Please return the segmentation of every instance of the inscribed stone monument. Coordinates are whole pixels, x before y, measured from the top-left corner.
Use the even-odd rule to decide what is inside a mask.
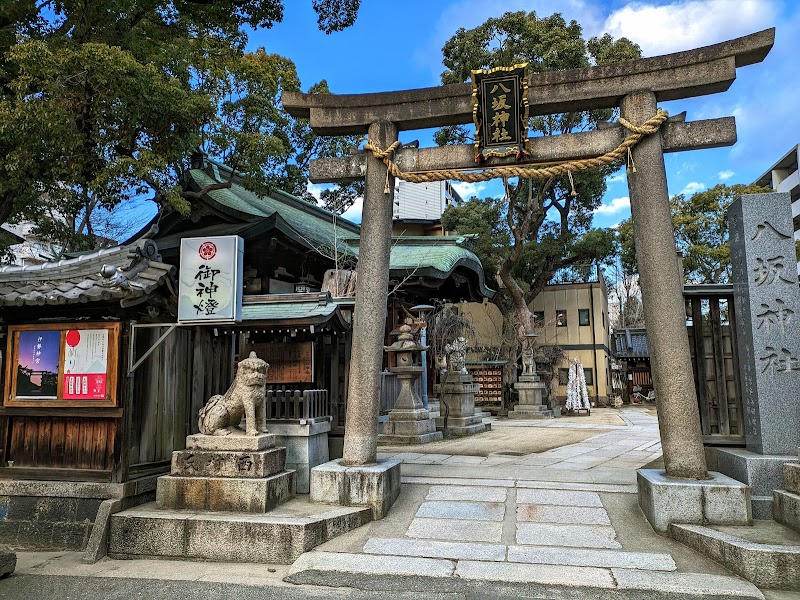
[[[729,217],[737,333],[740,355],[743,412],[747,449],[760,454],[795,454],[800,444],[800,320],[800,291],[798,284],[789,193],[747,194],[729,207]]]

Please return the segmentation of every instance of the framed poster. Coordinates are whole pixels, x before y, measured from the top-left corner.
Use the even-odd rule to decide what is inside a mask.
[[[117,394],[118,349],[121,327],[120,323],[78,323],[72,324],[60,324],[9,326],[7,351],[5,392],[3,402],[4,406],[49,407],[103,407],[116,406]]]

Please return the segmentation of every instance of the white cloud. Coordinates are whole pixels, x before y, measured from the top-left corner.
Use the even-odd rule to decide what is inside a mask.
[[[624,169],[623,169],[610,176],[606,180],[606,184],[622,183],[627,181],[627,175]]]
[[[363,197],[357,197],[352,206],[345,211],[341,216],[346,219],[347,219],[356,223],[361,223],[362,218],[363,206]]]
[[[611,13],[604,23],[603,30],[615,37],[626,37],[639,44],[645,56],[652,56],[693,49],[744,35],[774,25],[778,9],[776,0],[679,0],[666,4],[631,2]]]
[[[469,201],[474,196],[480,198],[484,196],[488,186],[488,182],[478,182],[474,183],[458,182],[453,182],[453,187],[464,201]]]
[[[723,181],[727,180],[731,178],[735,175],[735,172],[731,170],[723,170],[718,173],[718,178]]]
[[[316,198],[319,204],[320,196],[321,192],[325,189],[331,187],[330,184],[317,184],[307,183],[307,190],[310,194]]]
[[[630,201],[628,196],[613,198],[609,204],[601,204],[594,212],[597,214],[613,215],[630,208]]]
[[[705,184],[698,182],[690,182],[681,190],[680,194],[686,196],[690,196],[696,193],[701,192],[706,189]]]

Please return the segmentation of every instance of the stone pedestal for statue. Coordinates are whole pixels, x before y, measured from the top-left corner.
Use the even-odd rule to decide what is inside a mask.
[[[197,434],[187,437],[187,450],[173,452],[171,474],[158,478],[156,497],[157,507],[163,509],[186,509],[237,512],[263,513],[273,509],[295,496],[295,473],[285,469],[287,449],[275,447],[275,436],[271,434],[216,436]]]
[[[526,419],[533,420],[551,418],[554,416],[553,411],[543,404],[543,395],[546,390],[546,385],[535,375],[522,375],[515,384],[515,388],[518,393],[518,403],[514,409],[508,413],[508,418],[513,419]]]
[[[269,431],[276,436],[276,445],[286,447],[286,468],[295,471],[295,477],[296,493],[301,494],[309,494],[310,470],[315,466],[329,462],[330,458],[328,442],[328,434],[331,429],[331,420],[315,421],[311,420],[305,423],[276,421],[268,422]]]
[[[443,433],[436,431],[436,422],[430,415],[429,411],[423,407],[422,400],[413,388],[413,384],[420,376],[424,368],[415,361],[415,357],[424,347],[414,342],[411,323],[405,323],[392,333],[397,336],[397,341],[384,349],[389,353],[394,353],[397,365],[389,370],[396,375],[400,384],[400,390],[393,409],[389,414],[389,420],[383,424],[383,433],[378,436],[378,443],[383,445],[400,444],[406,445],[427,443],[442,439]]]
[[[553,411],[549,410],[547,406],[543,404],[543,396],[546,391],[546,386],[539,378],[536,372],[534,346],[537,334],[530,332],[525,333],[524,348],[522,356],[523,371],[515,385],[518,395],[518,403],[514,410],[509,412],[508,417],[512,419],[538,419],[553,418]]]
[[[800,292],[795,264],[791,200],[789,193],[744,195],[728,208],[742,402],[746,448],[716,449],[717,468],[721,472],[752,487],[754,518],[767,519],[772,517],[774,491],[785,488],[784,464],[794,460],[800,441]]]
[[[465,373],[448,371],[438,389],[440,396],[440,415],[436,419],[436,428],[451,436],[461,436],[472,435],[484,432],[488,428],[483,424],[481,415],[475,415],[475,395],[480,389],[479,384],[475,384],[471,375]]]

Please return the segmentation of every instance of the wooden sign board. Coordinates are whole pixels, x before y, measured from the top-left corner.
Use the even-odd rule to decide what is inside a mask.
[[[266,361],[270,366],[268,370],[267,379],[267,384],[306,383],[313,382],[314,372],[313,342],[249,344],[245,346],[244,356],[248,356],[251,351],[255,351],[258,357]]]
[[[475,134],[475,149],[477,158],[503,157],[522,153],[527,142],[528,114],[528,72],[526,63],[509,67],[498,67],[487,70],[472,70],[472,75]]]

